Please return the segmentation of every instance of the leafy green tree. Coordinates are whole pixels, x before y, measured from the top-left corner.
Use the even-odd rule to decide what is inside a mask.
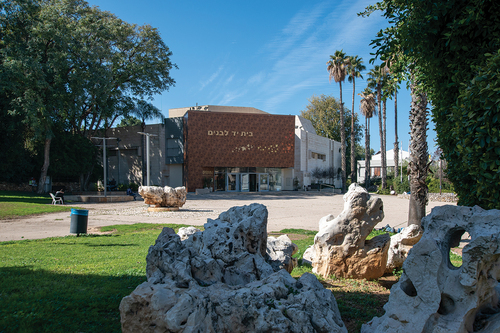
[[[340,91],[340,111],[341,141],[341,162],[342,176],[341,174],[342,182],[342,192],[346,192],[346,140],[345,136],[344,107],[342,99],[342,82],[344,82],[347,74],[348,62],[348,58],[345,53],[341,50],[337,50],[334,55],[330,55],[330,59],[327,63],[327,69],[329,73],[329,81],[333,78],[335,82],[339,83]]]
[[[0,3],[0,30],[2,41],[0,48],[0,88],[2,93],[9,97],[9,112],[22,116],[23,121],[31,130],[35,139],[44,139],[44,162],[41,170],[40,183],[44,183],[50,163],[50,147],[56,127],[72,131],[88,138],[96,136],[97,131],[109,129],[116,120],[129,114],[135,106],[135,101],[166,90],[176,82],[170,76],[170,70],[177,66],[170,62],[171,52],[162,40],[157,30],[148,25],[138,26],[126,23],[111,14],[89,6],[85,1],[73,0],[7,0]]]
[[[323,94],[319,96],[313,95],[309,100],[309,102],[305,109],[300,112],[303,118],[310,120],[318,135],[340,142],[342,130],[340,118],[340,102],[332,96],[328,96]],[[361,140],[362,134],[362,127],[359,123],[358,117],[356,113],[354,113],[354,121],[351,120],[352,115],[349,111],[344,118],[346,126],[343,127],[344,136],[349,138],[346,143],[349,148],[352,143],[348,135],[351,131],[351,124],[354,123],[354,144],[358,145]]]
[[[354,120],[355,100],[355,78],[363,78],[361,72],[367,68],[363,64],[363,59],[357,56],[349,56],[348,61],[348,81],[352,82],[353,86],[352,105],[352,110],[351,122],[355,121]],[[351,145],[351,151],[350,149],[351,159],[351,181],[354,182],[356,177],[356,158],[354,148],[355,150],[355,145]],[[354,125],[355,124],[351,123],[351,142],[354,142]]]
[[[437,141],[448,164],[448,175],[453,184],[459,198],[458,204],[470,206],[478,205],[484,208],[500,208],[500,163],[498,157],[500,153],[500,136],[498,131],[500,118],[500,98],[497,91],[500,79],[498,75],[500,40],[500,26],[498,22],[500,3],[494,0],[475,0],[465,1],[453,0],[441,2],[385,0],[367,8],[367,14],[375,10],[381,10],[384,16],[390,20],[391,24],[388,28],[381,30],[373,42],[376,48],[376,55],[385,60],[394,57],[394,64],[391,64],[391,70],[397,73],[405,73],[409,68],[415,76],[416,89],[427,93],[432,105],[432,118],[436,125]]]
[[[142,121],[137,118],[133,116],[127,116],[126,118],[125,116],[117,126],[118,127],[136,126],[141,125]]]

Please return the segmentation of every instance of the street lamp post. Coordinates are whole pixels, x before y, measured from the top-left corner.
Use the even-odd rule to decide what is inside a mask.
[[[107,164],[106,143],[106,139],[116,139],[118,138],[111,137],[105,138],[107,137],[92,137],[92,139],[102,139],[103,155],[103,161],[104,177],[104,181],[103,179],[104,185],[104,195],[106,198],[107,194]]]
[[[147,137],[146,142],[146,155],[147,173],[147,177],[146,186],[150,186],[150,156],[149,152],[150,148],[150,141],[149,137],[153,136],[157,136],[159,135],[149,133],[141,132],[136,132],[139,134],[143,135]]]

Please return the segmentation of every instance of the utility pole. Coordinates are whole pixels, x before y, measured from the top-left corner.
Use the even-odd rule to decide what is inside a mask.
[[[107,194],[107,163],[106,144],[106,139],[118,139],[113,137],[108,138],[104,137],[92,137],[92,139],[98,139],[102,140],[103,154],[103,161],[104,177],[104,181],[103,179],[104,185],[104,195],[106,198]]]
[[[157,136],[159,135],[149,133],[141,132],[136,132],[139,134],[146,136],[146,153],[147,173],[147,179],[146,186],[150,186],[150,153],[149,155],[150,147],[150,137],[153,136]]]

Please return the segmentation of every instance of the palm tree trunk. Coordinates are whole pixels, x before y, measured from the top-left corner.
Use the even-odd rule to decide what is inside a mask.
[[[425,215],[425,207],[427,203],[427,195],[428,189],[426,183],[428,163],[427,134],[427,97],[425,93],[417,92],[414,83],[411,84],[412,101],[410,113],[410,133],[411,135],[409,172],[410,176],[410,190],[411,192],[409,204],[409,208],[408,225],[414,224],[421,225],[421,220]]]
[[[368,191],[370,184],[370,152],[369,148],[370,144],[369,145],[370,140],[369,135],[369,124],[368,117],[365,117],[365,186]]]
[[[381,153],[382,176],[382,189],[386,189],[387,187],[387,170],[386,141],[386,100],[383,100],[383,132],[382,145],[383,147]]]
[[[395,172],[394,171],[395,178],[394,176],[395,181],[397,181],[399,174],[399,144],[398,140],[397,121],[397,90],[396,90],[394,95],[395,105],[395,132],[394,153],[394,160]]]
[[[342,193],[346,193],[346,137],[345,133],[344,112],[342,96],[342,83],[341,81],[339,82],[340,88],[340,105],[341,103],[340,112],[341,134],[341,165],[342,173],[341,178],[342,176]]]
[[[356,180],[356,175],[357,175],[355,171],[356,167],[355,162],[355,152],[354,131],[354,117],[355,113],[354,109],[355,105],[355,80],[354,76],[352,80],[353,82],[353,89],[352,104],[351,125],[350,140],[351,150],[350,148],[351,154],[351,182],[355,182],[357,179]]]
[[[50,162],[50,149],[51,141],[50,137],[45,139],[44,150],[44,162],[42,167],[41,172],[40,178],[38,184],[38,188],[37,193],[41,194],[45,192],[44,187]]]
[[[382,172],[383,172],[382,164],[384,155],[383,138],[382,112],[381,97],[381,85],[379,84],[378,83],[377,88],[378,115],[379,127],[380,145],[381,161],[381,175],[383,176]]]

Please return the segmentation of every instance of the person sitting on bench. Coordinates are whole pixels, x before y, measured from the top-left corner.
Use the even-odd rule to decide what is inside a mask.
[[[131,188],[129,187],[126,192],[127,195],[135,197],[134,198],[134,202],[136,199],[137,194],[133,192]]]

